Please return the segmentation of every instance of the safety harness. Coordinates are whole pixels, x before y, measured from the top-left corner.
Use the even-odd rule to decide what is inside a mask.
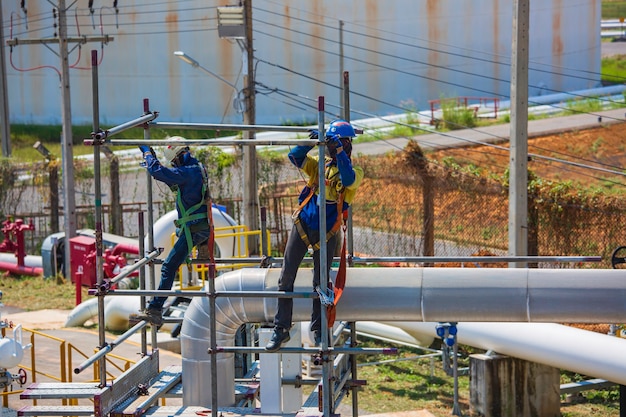
[[[324,292],[318,287],[316,287],[321,303],[326,306],[328,328],[332,328],[334,324],[336,315],[336,306],[343,292],[345,286],[346,276],[346,222],[348,214],[348,210],[343,210],[343,206],[345,191],[345,187],[342,187],[338,195],[337,208],[338,211],[337,218],[333,226],[326,236],[327,243],[341,228],[343,232],[343,240],[340,258],[340,262],[336,277],[334,287],[331,280],[328,281],[328,291]],[[310,178],[307,186],[310,190],[308,194],[299,205],[292,217],[295,226],[302,240],[307,246],[311,246],[315,250],[320,250],[320,241],[312,244],[301,223],[299,215],[302,210],[311,199],[315,193],[318,187],[318,178]],[[330,170],[328,166],[325,175],[328,176]],[[326,178],[326,186],[330,182],[330,178]]]
[[[201,223],[197,223],[189,225],[188,223],[197,220],[206,218],[208,221],[208,226],[210,230],[209,243],[209,256],[213,257],[213,249],[212,251],[214,237],[212,216],[211,199],[208,189],[208,175],[204,166],[200,163],[197,164],[201,171],[203,180],[202,191],[203,199],[193,206],[186,210],[183,204],[180,189],[177,189],[177,204],[181,217],[174,221],[175,226],[180,228],[180,233],[184,233],[188,250],[186,261],[188,267],[191,267],[191,261],[189,254],[193,247],[192,232],[205,230],[205,225]],[[207,204],[207,212],[193,213],[204,204]],[[195,166],[189,166],[193,168]]]
[[[293,222],[302,240],[306,245],[311,247],[315,250],[320,250],[320,242],[312,243],[302,225],[299,215],[302,210],[312,198],[318,188],[318,182],[317,178],[309,180],[307,186],[309,189],[309,193],[299,205],[292,215]],[[341,191],[339,192],[337,204],[338,216],[332,228],[326,235],[326,242],[328,242],[331,238],[337,234],[341,226],[347,218],[347,211],[343,210],[345,187],[342,187]],[[328,177],[326,180],[327,186],[330,181]],[[331,171],[327,168],[326,172],[328,173]]]

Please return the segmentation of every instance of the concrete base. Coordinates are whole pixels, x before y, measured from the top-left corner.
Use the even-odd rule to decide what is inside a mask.
[[[503,417],[507,416],[524,417],[560,417],[560,374],[557,368],[506,356],[494,355],[475,354],[470,356],[470,416],[475,417]]]

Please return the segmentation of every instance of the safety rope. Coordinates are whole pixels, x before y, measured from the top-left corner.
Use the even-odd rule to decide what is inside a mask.
[[[334,290],[331,286],[331,282],[329,280],[329,288],[333,291],[334,295],[332,304],[327,305],[327,320],[328,328],[332,330],[336,316],[336,307],[345,287],[346,279],[346,230],[347,228],[344,222],[343,229],[343,240],[340,258],[340,262],[335,280]]]

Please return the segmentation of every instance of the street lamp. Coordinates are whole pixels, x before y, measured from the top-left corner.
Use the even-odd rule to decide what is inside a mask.
[[[250,230],[258,230],[258,225],[257,214],[258,210],[257,197],[257,169],[256,148],[247,146],[243,146],[243,164],[244,176],[248,182],[244,189],[242,198],[244,223],[248,226]],[[243,113],[244,124],[253,125],[255,121],[254,112],[254,102],[249,83],[250,77],[244,76],[244,91],[248,91],[244,100],[239,100],[239,91],[236,86],[223,78],[204,67],[197,61],[182,51],[175,51],[174,55],[183,61],[195,68],[199,68],[228,85],[235,90],[236,94],[233,105],[235,109],[238,113]],[[258,241],[255,236],[251,235],[248,239],[251,254],[257,254],[258,250]],[[255,133],[246,129],[243,133],[243,139],[254,139]]]
[[[183,61],[191,65],[192,67],[200,69],[212,76],[218,79],[233,88],[238,94],[238,90],[236,86],[222,77],[199,64],[200,63],[182,51],[175,51],[173,54]]]

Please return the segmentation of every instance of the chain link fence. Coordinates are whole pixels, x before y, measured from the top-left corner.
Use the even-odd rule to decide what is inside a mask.
[[[354,163],[364,168],[365,178],[352,207],[353,247],[356,255],[382,257],[409,257],[431,255],[439,257],[455,257],[479,254],[506,255],[508,243],[508,188],[498,182],[429,163],[410,151],[382,157],[354,157]],[[555,194],[553,190],[533,189],[529,199],[529,255],[550,256],[602,256],[603,262],[583,266],[610,268],[610,256],[614,249],[626,244],[626,228],[623,217],[626,212],[626,202],[618,197],[604,196],[582,196],[574,192]],[[49,164],[37,164],[30,170],[9,165],[5,160],[0,167],[0,215],[3,220],[10,216],[33,222],[36,230],[26,234],[27,252],[36,255],[44,238],[63,229],[62,186],[56,199],[60,205],[57,222],[51,216],[51,204],[55,202],[49,177]],[[272,255],[281,256],[292,225],[291,215],[297,207],[297,197],[304,183],[295,169],[281,157],[259,157],[259,205],[267,209],[267,226],[271,234]],[[112,232],[117,221],[122,224],[121,234],[130,238],[138,235],[138,212],[148,210],[147,201],[148,178],[145,170],[137,170],[136,162],[122,169],[118,185],[111,184],[107,163],[103,164],[102,179],[103,231]],[[210,185],[215,202],[226,207],[227,214],[242,224],[241,202],[243,186],[242,169],[236,157],[228,168],[217,170],[215,161],[204,155],[203,161],[209,170]],[[95,228],[93,173],[90,162],[76,163],[77,228]],[[152,180],[154,220],[174,209],[175,194],[165,185]],[[111,187],[119,186],[122,221],[111,217],[120,210],[111,211]],[[571,265],[546,264],[539,267],[571,267]],[[51,226],[58,224],[58,231]]]

